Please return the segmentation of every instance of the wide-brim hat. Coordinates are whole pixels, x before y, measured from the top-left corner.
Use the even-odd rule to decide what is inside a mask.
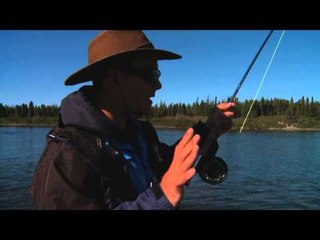
[[[94,74],[107,66],[111,62],[122,57],[131,56],[147,55],[155,57],[158,60],[180,59],[182,57],[175,53],[165,50],[154,48],[153,44],[150,42],[142,31],[112,30],[105,30],[95,37],[89,45],[88,52],[88,65],[69,76],[65,81],[65,85],[72,85],[88,81],[91,81]]]

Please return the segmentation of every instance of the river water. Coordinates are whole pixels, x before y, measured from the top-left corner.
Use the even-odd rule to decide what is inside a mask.
[[[228,177],[224,182],[218,185],[210,185],[204,182],[196,175],[192,180],[189,186],[185,188],[185,196],[180,209],[214,210],[218,209],[229,210],[282,210],[297,209],[320,210],[320,132],[246,132],[244,133],[227,133],[219,138],[219,150],[217,155],[225,160],[229,169]],[[0,209],[34,209],[30,191],[31,178],[45,143],[45,136],[49,128],[11,128],[1,127],[0,132]],[[158,130],[159,137],[164,142],[172,144],[184,133],[180,130]]]

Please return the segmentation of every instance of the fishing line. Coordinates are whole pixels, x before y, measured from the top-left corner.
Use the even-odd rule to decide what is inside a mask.
[[[251,105],[243,123],[240,129],[239,133],[241,133],[249,115],[256,100],[262,86],[264,82],[266,76],[272,63],[276,53],[284,35],[285,31],[286,30],[283,30],[272,56],[266,69],[259,86],[253,101]]]

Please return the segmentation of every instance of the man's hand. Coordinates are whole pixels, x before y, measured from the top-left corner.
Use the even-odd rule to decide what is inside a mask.
[[[164,193],[168,199],[171,204],[175,207],[177,207],[183,196],[184,184],[188,182],[195,175],[196,171],[193,166],[198,156],[199,152],[199,148],[198,144],[200,140],[200,136],[197,134],[194,135],[194,130],[191,128],[189,128],[184,135],[175,149],[173,160],[168,170],[164,175],[161,181],[160,185]]]
[[[220,135],[226,132],[231,129],[232,125],[232,123],[231,119],[234,115],[234,113],[232,110],[236,103],[230,102],[226,103],[221,103],[214,108],[213,109],[210,113],[208,117],[207,123],[206,123],[208,128],[211,129],[215,128],[218,134]]]

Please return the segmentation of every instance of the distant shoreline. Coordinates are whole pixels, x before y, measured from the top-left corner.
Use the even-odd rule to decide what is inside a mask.
[[[268,130],[273,131],[320,131],[320,129],[318,128],[301,128],[290,126],[291,127],[277,128],[268,128]]]
[[[0,126],[1,127],[46,127],[51,128],[49,127],[53,127],[56,125],[46,124],[31,124],[17,123],[13,123],[5,124],[1,123]]]
[[[264,129],[251,129],[249,130],[245,129],[244,132],[250,132],[269,131],[274,131],[289,132],[308,131],[320,131],[320,128],[301,128],[295,127],[289,126],[291,127],[278,128],[274,128],[272,127]],[[39,128],[51,128],[55,127],[55,125],[45,124],[16,124],[13,123],[9,124],[0,124],[0,127],[19,127],[34,128],[32,127]],[[158,125],[160,126],[154,125],[155,129],[160,130],[184,130],[187,128],[183,127],[168,126],[164,126]],[[239,129],[231,129],[230,132],[235,132],[239,131]]]
[[[243,130],[248,132],[271,131],[283,131],[287,132],[298,131],[320,131],[320,121],[308,118],[300,118],[295,120],[295,122],[290,121],[284,116],[280,117],[265,117],[253,118],[249,120]],[[170,118],[149,119],[155,128],[160,129],[181,129],[183,130],[195,124],[200,120],[205,123],[206,117],[197,116],[199,117]],[[233,119],[233,126],[230,132],[238,132],[243,123],[244,119],[240,118],[235,118],[237,119]]]
[[[246,132],[250,132],[255,131],[253,132],[266,131],[280,131],[287,132],[304,131],[320,131],[320,128],[307,128],[289,127],[279,128],[275,128],[269,127],[271,128],[261,129],[253,129],[247,130],[248,129],[243,130]],[[184,130],[187,128],[182,127],[166,126],[153,126],[157,129],[166,130]],[[230,132],[237,132],[240,130],[238,129],[231,129]]]

